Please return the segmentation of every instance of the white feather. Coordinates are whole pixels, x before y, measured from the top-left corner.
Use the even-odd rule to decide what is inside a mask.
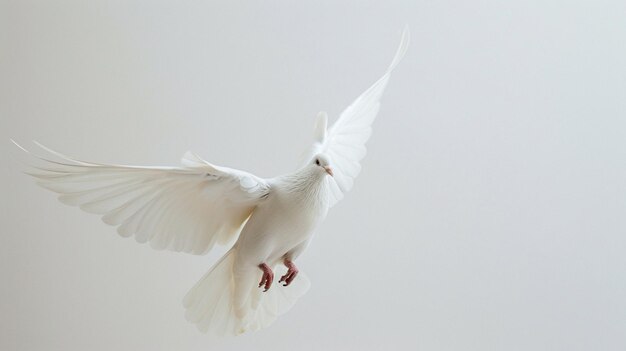
[[[129,166],[98,164],[75,160],[37,143],[40,147],[62,160],[57,162],[47,157],[35,156],[45,165],[31,175],[38,179],[38,184],[59,194],[59,200],[67,205],[76,206],[87,212],[101,215],[106,224],[118,226],[118,232],[125,237],[135,235],[136,240],[141,243],[149,242],[155,249],[167,249],[198,254],[206,253],[217,242],[235,240],[243,223],[257,205],[270,190],[266,181],[246,172],[211,165],[198,158],[186,168]],[[220,232],[216,223],[226,223],[227,233]],[[191,159],[187,153],[185,159]]]

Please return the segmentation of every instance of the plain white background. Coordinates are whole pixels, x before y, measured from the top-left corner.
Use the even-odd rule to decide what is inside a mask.
[[[0,1],[0,144],[2,217],[0,243],[0,350],[383,350],[623,350],[626,346],[626,9],[624,1],[318,1],[305,3],[270,1]],[[188,148],[214,163],[248,170],[265,177],[293,170],[311,138],[313,118],[321,110],[328,111],[332,119],[384,72],[396,49],[405,22],[412,32],[412,45],[390,81],[360,175],[352,192],[332,211],[298,265],[313,280],[311,291],[269,329],[235,339],[211,340],[184,320],[181,299],[216,259],[219,252],[203,257],[154,250],[119,237],[96,217],[65,206],[22,173],[24,157],[7,140],[13,138],[29,146],[32,139],[78,158],[100,162],[173,166]]]

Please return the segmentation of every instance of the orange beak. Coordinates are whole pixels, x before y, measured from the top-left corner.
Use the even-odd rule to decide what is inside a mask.
[[[333,172],[331,168],[329,167],[331,166],[325,166],[323,167],[326,172],[331,176],[333,176]]]

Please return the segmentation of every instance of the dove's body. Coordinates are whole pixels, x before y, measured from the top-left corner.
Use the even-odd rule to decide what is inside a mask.
[[[402,57],[408,46],[408,30],[404,31],[401,44],[389,68],[384,75],[354,101],[341,115],[334,125],[327,129],[327,116],[321,113],[315,126],[315,141],[306,163],[294,173],[270,179],[263,179],[247,172],[214,165],[189,152],[183,158],[183,167],[145,167],[98,164],[75,160],[43,147],[61,161],[40,157],[44,164],[31,173],[43,187],[59,193],[62,202],[102,216],[104,222],[117,228],[118,233],[125,237],[133,236],[140,243],[148,243],[155,248],[199,254],[205,253],[218,243],[225,244],[236,240],[233,246],[185,296],[186,318],[197,326],[201,331],[224,335],[233,335],[266,327],[287,310],[308,290],[310,284],[305,275],[299,273],[292,261],[306,248],[317,225],[325,218],[327,211],[349,191],[360,170],[360,161],[366,154],[365,144],[371,133],[371,127],[380,106],[379,101],[393,69]],[[290,269],[281,279],[285,286],[272,287],[273,270],[282,268],[283,264]],[[262,275],[261,285],[256,285]],[[266,291],[259,289],[262,284]]]
[[[310,166],[293,174],[273,179],[269,181],[271,185],[270,192],[266,199],[259,204],[244,227],[239,238],[233,247],[234,261],[233,265],[234,289],[234,308],[242,308],[253,294],[262,272],[257,267],[264,263],[271,267],[278,265],[286,258],[294,261],[306,247],[312,236],[315,228],[326,216],[329,206],[326,183],[325,179],[328,175]],[[244,316],[247,311],[241,310],[237,313]]]
[[[287,255],[294,259],[294,250],[306,243],[311,237],[316,226],[327,214],[329,205],[328,198],[328,191],[325,178],[328,174],[318,171],[313,165],[293,174],[269,180],[272,189],[266,199],[259,204],[246,224],[235,246],[239,252],[245,253],[245,258],[238,258],[236,262],[254,263],[255,267],[262,263],[275,263]]]

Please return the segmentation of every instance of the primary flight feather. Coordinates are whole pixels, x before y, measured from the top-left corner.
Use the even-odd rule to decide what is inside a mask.
[[[307,246],[317,225],[325,218],[327,211],[349,191],[361,169],[360,162],[366,153],[365,144],[371,134],[371,126],[379,110],[381,97],[392,71],[403,56],[408,46],[409,34],[405,28],[397,53],[385,74],[343,111],[336,122],[329,129],[326,113],[320,113],[315,123],[314,142],[300,168],[292,173],[265,180],[247,172],[211,164],[190,152],[185,153],[181,168],[127,166],[92,163],[73,159],[37,144],[59,161],[31,154],[41,161],[29,173],[42,186],[57,193],[61,202],[101,216],[105,223],[116,227],[119,234],[125,237],[133,236],[137,242],[150,244],[153,248],[204,254],[216,244],[234,243],[230,249],[184,297],[185,317],[202,331],[220,335],[235,335],[267,327],[281,314],[285,313],[309,288],[309,280],[299,271],[294,262]],[[281,286],[271,288],[276,279]]]

